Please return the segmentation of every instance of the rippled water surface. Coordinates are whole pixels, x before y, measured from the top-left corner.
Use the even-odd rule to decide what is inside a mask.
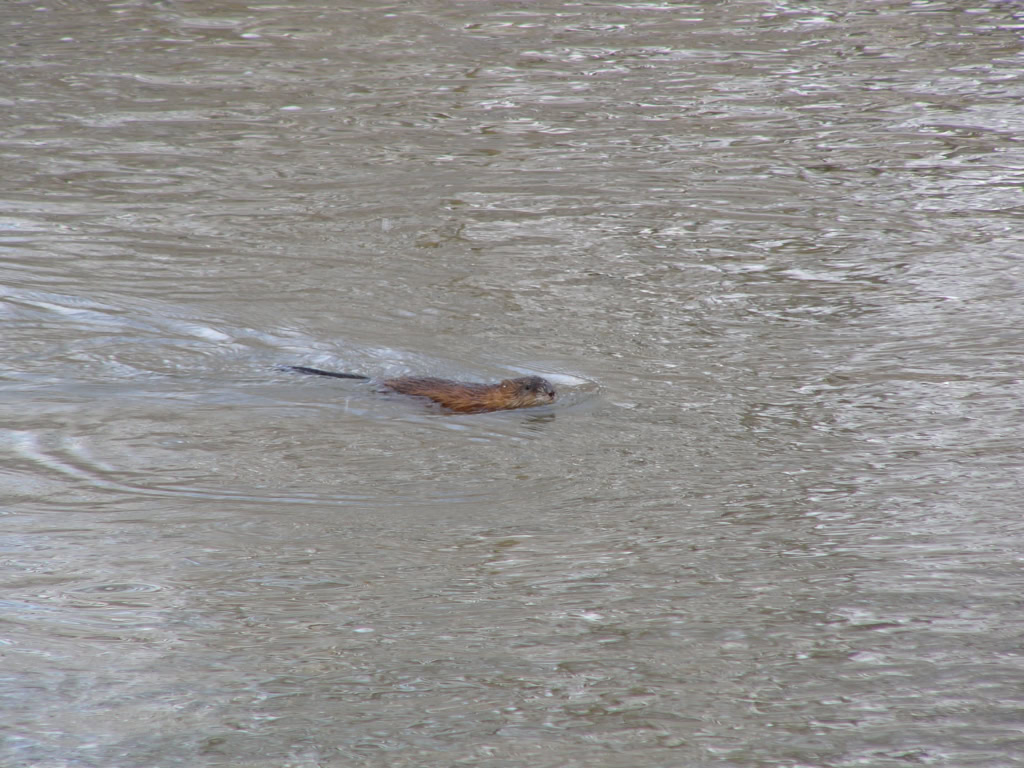
[[[1024,109],[1024,11],[1012,1],[596,3],[502,2],[333,3],[8,0],[0,17],[0,404],[2,765],[56,768],[438,766],[562,768],[1024,765],[1022,437],[1024,433]],[[479,380],[540,373],[560,388],[553,408],[456,417],[361,382],[305,377],[278,369],[296,363],[383,377],[411,373]]]

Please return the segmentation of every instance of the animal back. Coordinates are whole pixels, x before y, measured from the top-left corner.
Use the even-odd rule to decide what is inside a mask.
[[[469,383],[430,377],[402,377],[383,381],[385,385],[391,390],[401,394],[425,397],[454,412],[467,413],[477,413],[489,411],[500,410],[504,407],[499,400],[495,385]]]

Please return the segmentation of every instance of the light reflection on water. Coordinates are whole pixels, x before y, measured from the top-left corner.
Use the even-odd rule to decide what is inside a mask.
[[[568,6],[487,4],[344,7],[312,2],[275,5],[12,3],[3,134],[2,451],[5,675],[0,694],[8,722],[0,763],[16,765],[520,765],[545,766],[1013,764],[1018,759],[1021,374],[1019,21],[1012,3],[966,10],[945,2],[851,8],[839,3]],[[411,373],[480,380],[540,372],[560,387],[554,408],[455,418],[364,384],[289,377],[278,365],[314,365],[382,377]]]

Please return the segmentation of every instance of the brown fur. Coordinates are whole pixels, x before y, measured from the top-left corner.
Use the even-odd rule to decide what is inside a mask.
[[[537,406],[552,403],[557,395],[551,384],[541,377],[534,376],[503,380],[497,384],[470,383],[429,377],[403,377],[384,380],[383,384],[391,390],[402,394],[425,397],[456,413],[480,413]]]
[[[552,403],[556,397],[555,389],[546,379],[536,376],[530,376],[504,380],[496,384],[471,383],[430,377],[400,377],[383,380],[382,385],[393,391],[407,395],[425,397],[456,413],[479,413],[539,406]],[[282,370],[346,379],[368,380],[364,375],[329,371],[303,366],[282,366]]]

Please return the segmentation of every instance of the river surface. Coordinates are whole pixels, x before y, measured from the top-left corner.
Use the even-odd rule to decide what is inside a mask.
[[[351,2],[6,0],[0,19],[0,730],[0,766],[59,768],[306,768],[446,766],[560,768],[1024,766],[1024,6],[1011,2],[821,0],[817,2]],[[547,375],[560,391],[551,408],[457,417],[364,383],[282,372],[294,363],[383,377],[413,373],[486,381],[523,374]]]

